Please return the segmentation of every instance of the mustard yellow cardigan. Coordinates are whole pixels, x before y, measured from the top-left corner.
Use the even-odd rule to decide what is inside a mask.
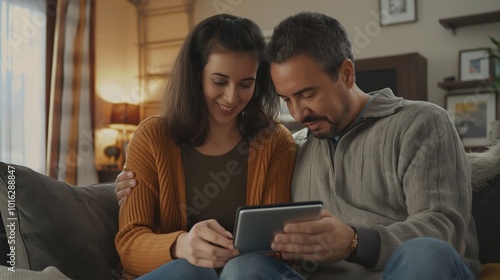
[[[136,275],[143,275],[172,260],[170,249],[178,236],[187,229],[187,217],[185,185],[185,175],[182,162],[180,146],[176,145],[174,141],[166,135],[162,119],[156,116],[146,119],[140,124],[127,148],[126,169],[135,172],[137,184],[121,208],[119,216],[119,230],[115,240],[115,244],[123,265],[126,272]],[[246,204],[251,205],[290,202],[290,188],[296,156],[296,145],[288,130],[283,125],[277,125],[274,130],[267,129],[262,131],[254,137],[246,147],[249,152],[248,161]],[[187,174],[192,176],[197,174]]]

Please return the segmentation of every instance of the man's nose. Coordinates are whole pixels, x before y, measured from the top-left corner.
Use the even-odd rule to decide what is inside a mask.
[[[305,114],[304,113],[304,109],[300,103],[301,102],[298,102],[290,100],[287,104],[289,111],[293,118],[298,122],[302,122],[303,119]]]

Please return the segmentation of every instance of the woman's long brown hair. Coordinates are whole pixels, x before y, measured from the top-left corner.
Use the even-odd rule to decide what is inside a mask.
[[[260,28],[253,22],[247,19],[224,14],[210,17],[197,24],[188,35],[175,62],[165,93],[163,116],[168,135],[174,138],[177,144],[185,143],[195,146],[203,145],[209,137],[209,111],[204,97],[202,83],[202,73],[210,55],[215,52],[232,53],[251,53],[259,62],[253,97],[238,117],[240,131],[245,138],[253,136],[262,129],[274,126],[278,111],[279,105],[278,97],[272,91],[268,64],[265,59],[265,42]]]

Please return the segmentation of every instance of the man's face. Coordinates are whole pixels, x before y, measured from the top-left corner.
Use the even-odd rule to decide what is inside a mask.
[[[319,64],[313,59],[305,55],[297,55],[284,62],[279,64],[271,63],[271,74],[274,85],[278,94],[286,103],[290,113],[296,121],[301,123],[308,127],[316,138],[331,138],[341,133],[356,117],[353,113],[352,102],[352,97],[348,89],[350,86],[344,82],[347,75],[355,75],[349,71],[345,72],[342,66],[339,72],[339,79],[335,81],[321,69]]]

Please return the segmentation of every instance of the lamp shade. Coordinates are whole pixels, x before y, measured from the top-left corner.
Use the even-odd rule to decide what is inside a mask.
[[[133,130],[139,123],[139,105],[132,104],[126,103],[113,103],[112,106],[110,120],[110,126],[114,128],[127,129]]]

